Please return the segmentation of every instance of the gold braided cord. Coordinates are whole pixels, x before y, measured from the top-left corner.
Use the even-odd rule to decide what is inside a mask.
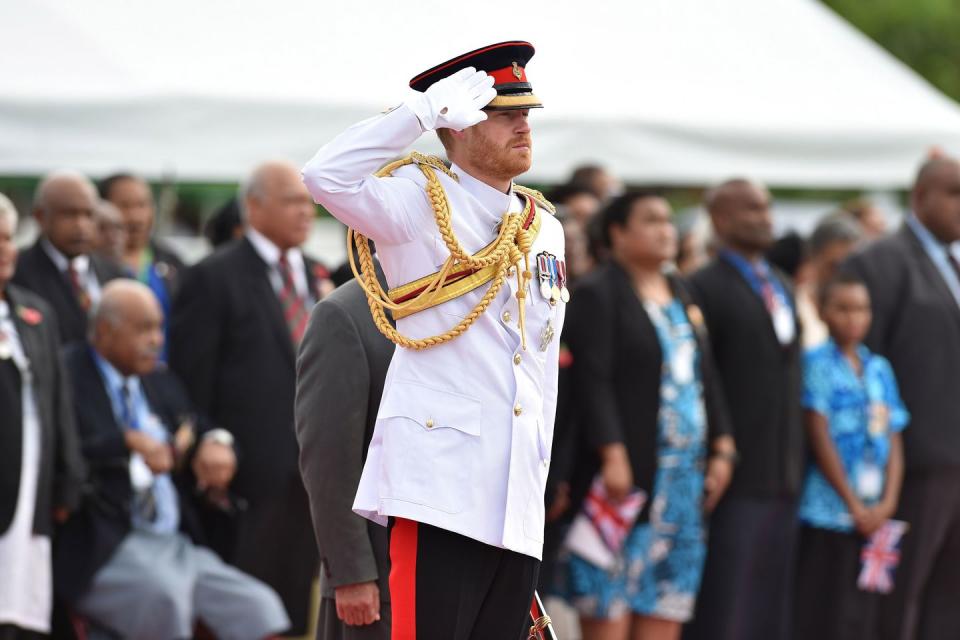
[[[476,254],[468,254],[454,233],[448,201],[436,171],[442,171],[455,180],[457,176],[444,166],[438,158],[414,153],[409,156],[388,164],[375,174],[378,178],[388,176],[401,167],[410,164],[416,164],[426,178],[426,192],[431,204],[438,229],[450,254],[442,267],[421,293],[412,299],[401,303],[394,303],[377,279],[368,238],[352,229],[347,230],[347,248],[351,270],[365,292],[375,325],[384,336],[399,346],[416,350],[422,350],[448,342],[463,334],[487,309],[503,286],[508,268],[517,264],[519,319],[522,346],[526,350],[525,327],[525,301],[527,285],[532,276],[529,267],[529,254],[533,240],[530,232],[522,227],[524,220],[524,214],[504,214],[496,240],[490,245]],[[452,272],[467,269],[477,270],[492,266],[497,270],[488,290],[471,312],[452,328],[441,334],[425,338],[415,339],[402,335],[389,321],[385,310],[400,311],[407,315],[430,308],[440,293],[448,275]],[[356,246],[359,266],[354,258],[352,245]]]
[[[551,618],[547,615],[543,615],[535,620],[533,625],[530,628],[528,640],[539,640],[539,632],[545,629],[552,624]]]

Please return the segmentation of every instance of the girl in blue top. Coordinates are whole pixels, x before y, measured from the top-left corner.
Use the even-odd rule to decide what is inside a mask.
[[[814,462],[809,467],[801,494],[799,514],[802,524],[798,567],[795,620],[796,640],[811,638],[822,640],[876,637],[875,616],[882,596],[857,589],[861,551],[867,539],[896,512],[904,467],[901,434],[910,417],[900,398],[892,368],[887,360],[861,344],[872,322],[868,290],[858,278],[843,274],[829,281],[820,291],[820,313],[832,337],[824,344],[809,351],[804,356],[803,392],[804,420]]]

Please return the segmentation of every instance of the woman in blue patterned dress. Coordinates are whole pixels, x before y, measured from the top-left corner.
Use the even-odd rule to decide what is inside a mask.
[[[713,373],[703,318],[678,279],[664,274],[664,267],[676,255],[677,243],[668,202],[650,193],[631,193],[614,200],[603,213],[604,236],[613,256],[611,261],[584,279],[568,309],[565,337],[573,356],[573,391],[584,444],[598,455],[582,465],[574,479],[576,498],[597,474],[609,499],[616,503],[638,488],[649,498],[629,532],[613,566],[602,567],[572,551],[565,559],[558,590],[578,608],[585,640],[673,640],[679,638],[682,624],[692,617],[706,551],[704,513],[714,507],[729,483],[736,454],[718,381]]]

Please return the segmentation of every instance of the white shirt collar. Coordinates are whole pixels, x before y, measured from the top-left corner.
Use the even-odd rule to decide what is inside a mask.
[[[85,277],[89,269],[89,257],[86,255],[79,255],[70,260],[56,248],[46,237],[41,239],[41,245],[43,249],[61,272],[65,272],[71,264],[81,277]]]
[[[260,257],[271,267],[276,267],[280,259],[281,251],[272,241],[252,227],[247,227],[246,234],[247,237]],[[303,264],[302,254],[299,248],[294,247],[286,251],[286,257],[289,264],[294,268]]]
[[[0,322],[9,317],[10,315],[10,308],[8,303],[5,299],[0,301]]]
[[[454,163],[451,167],[451,171],[458,176],[460,186],[478,201],[486,211],[497,218],[498,223],[503,215],[513,208],[514,194],[512,182],[509,192],[505,193],[498,190],[472,176]]]

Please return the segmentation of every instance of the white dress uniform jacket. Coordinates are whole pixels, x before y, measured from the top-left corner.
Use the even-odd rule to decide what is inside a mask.
[[[516,274],[509,278],[485,314],[464,334],[450,342],[422,351],[398,348],[389,369],[375,429],[353,508],[358,513],[385,525],[389,516],[401,517],[443,528],[482,542],[540,558],[544,526],[544,493],[549,464],[556,404],[559,340],[565,309],[562,302],[552,305],[540,295],[535,275],[526,298],[527,350],[521,348]],[[355,125],[321,149],[303,170],[304,181],[315,199],[341,221],[373,240],[391,289],[436,272],[448,256],[425,191],[425,178],[416,165],[403,166],[389,178],[373,178],[374,171],[398,156],[424,132],[418,119],[406,105]],[[517,194],[500,192],[453,166],[459,182],[437,171],[448,198],[453,228],[465,249],[473,254],[494,240],[503,213],[520,211],[525,204]],[[489,284],[462,296],[399,320],[398,330],[414,339],[445,333],[474,308]],[[545,251],[563,259],[564,239],[561,223],[542,210],[542,226],[530,253],[530,270],[536,272],[536,254]]]

